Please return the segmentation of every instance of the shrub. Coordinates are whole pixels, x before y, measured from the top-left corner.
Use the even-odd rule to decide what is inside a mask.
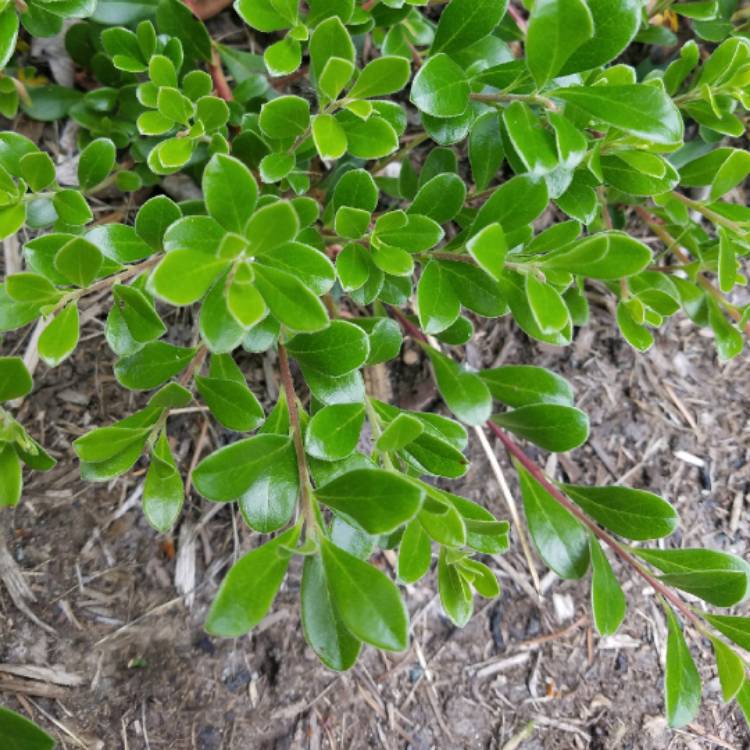
[[[436,553],[438,588],[444,612],[459,627],[471,618],[474,594],[494,598],[500,586],[484,559],[507,549],[509,525],[479,505],[443,488],[466,472],[468,435],[491,432],[514,460],[527,520],[511,519],[527,554],[525,527],[545,565],[563,578],[581,578],[591,568],[593,621],[602,635],[616,632],[627,606],[608,554],[655,590],[667,617],[666,712],[672,727],[689,723],[698,710],[702,685],[682,629],[712,641],[723,694],[750,716],[750,685],[738,647],[750,649],[750,619],[696,609],[694,598],[724,609],[749,597],[750,567],[740,557],[713,550],[630,545],[671,535],[679,521],[669,502],[643,489],[568,485],[548,477],[520,445],[525,440],[553,453],[577,448],[588,438],[588,421],[564,378],[526,362],[477,372],[461,360],[477,320],[508,315],[529,338],[563,347],[588,320],[587,289],[611,300],[614,323],[633,348],[647,350],[665,320],[680,314],[711,330],[721,361],[739,355],[750,312],[727,296],[745,281],[738,260],[747,254],[750,210],[729,198],[750,172],[750,154],[731,142],[743,135],[750,92],[750,48],[736,3],[657,3],[658,14],[627,0],[537,0],[528,14],[499,0],[307,0],[236,0],[235,9],[263,50],[263,57],[212,37],[203,21],[225,3],[189,6],[175,0],[130,4],[104,0],[34,1],[1,11],[2,114],[76,123],[80,149],[76,186],[60,184],[52,157],[18,132],[0,133],[1,236],[23,233],[26,270],[6,276],[0,294],[0,328],[6,332],[42,320],[37,353],[50,368],[69,358],[79,342],[80,314],[94,294],[112,292],[105,330],[119,384],[140,394],[136,413],[75,440],[83,478],[104,483],[145,462],[143,512],[157,532],[169,532],[180,516],[185,488],[168,439],[170,418],[196,401],[226,430],[241,434],[198,462],[190,478],[199,495],[218,503],[236,502],[247,526],[270,537],[231,566],[207,616],[209,634],[243,636],[265,617],[295,555],[303,558],[300,605],[305,638],[322,661],[336,671],[352,667],[364,643],[393,652],[407,648],[409,623],[405,601],[375,550],[397,549],[397,580],[412,584],[427,574]],[[422,349],[451,417],[398,408],[367,393],[363,371],[398,358],[404,335]],[[0,454],[0,505],[14,506],[22,495],[22,465],[44,472],[55,462],[6,410]],[[59,33],[66,18],[65,44],[80,73],[81,90],[42,82],[16,38]],[[267,415],[237,363],[243,352],[276,353],[282,393]],[[31,378],[20,358],[0,359],[0,398],[10,402],[31,392]],[[165,313],[188,306],[195,322],[194,346],[171,344]],[[159,190],[164,177],[179,172],[201,186],[202,199],[176,202]],[[125,212],[93,214],[114,191],[131,195]]]

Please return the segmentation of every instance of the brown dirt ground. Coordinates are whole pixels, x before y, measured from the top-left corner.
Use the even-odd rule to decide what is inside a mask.
[[[128,411],[140,399],[124,395],[113,379],[100,314],[85,325],[83,337],[88,340],[73,359],[52,372],[39,365],[35,390],[22,407],[21,416],[62,461],[52,473],[32,477],[20,507],[4,515],[4,541],[37,598],[29,606],[50,632],[19,611],[0,585],[0,701],[33,716],[67,748],[209,750],[353,748],[503,748],[533,720],[534,732],[514,747],[554,749],[750,748],[750,741],[737,709],[721,705],[707,642],[691,639],[706,683],[704,704],[696,723],[683,732],[669,732],[662,717],[664,620],[651,592],[625,576],[630,608],[619,635],[602,640],[590,629],[587,582],[559,582],[537,563],[546,590],[541,604],[529,595],[530,579],[518,546],[493,564],[505,587],[499,602],[477,602],[477,614],[464,630],[455,630],[439,612],[433,575],[407,591],[413,622],[412,648],[404,655],[384,656],[368,649],[352,672],[338,676],[322,667],[302,641],[296,601],[300,570],[293,569],[268,619],[249,637],[227,642],[205,636],[200,623],[228,563],[258,540],[228,508],[191,497],[174,538],[161,537],[146,525],[137,503],[142,470],[105,486],[80,483],[69,443],[90,424],[105,424]],[[717,363],[711,342],[684,320],[673,320],[649,355],[636,355],[614,332],[609,311],[594,307],[592,324],[564,351],[530,342],[506,319],[490,323],[469,355],[478,363],[529,362],[550,366],[573,381],[580,405],[592,416],[592,437],[586,447],[547,466],[575,482],[622,482],[661,493],[677,505],[683,522],[674,544],[715,546],[745,555],[750,533],[744,510],[750,484],[747,441],[750,391],[746,356],[724,366]],[[393,383],[397,401],[437,408],[423,361],[407,348]],[[501,517],[508,516],[479,444],[471,442],[472,471],[454,489],[487,505]],[[172,429],[183,468],[188,468],[203,420],[199,413],[175,417]],[[257,356],[241,361],[256,392],[274,395],[273,367]],[[53,680],[79,683],[71,687],[7,674],[7,664],[53,668]],[[189,589],[187,597],[174,588],[178,560]],[[2,349],[24,351],[25,339],[8,338]],[[174,332],[189,328],[176,316],[171,321]],[[209,430],[209,446],[226,438]]]

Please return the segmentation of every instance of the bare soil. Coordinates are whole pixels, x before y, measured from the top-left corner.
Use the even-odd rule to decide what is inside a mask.
[[[32,477],[19,508],[5,514],[1,538],[35,596],[23,613],[0,583],[0,701],[33,717],[57,737],[62,748],[213,750],[353,748],[488,748],[569,749],[750,748],[750,739],[736,708],[722,706],[708,643],[698,638],[690,639],[707,686],[699,719],[685,731],[668,731],[663,717],[662,687],[665,622],[652,592],[624,574],[630,610],[619,634],[602,640],[590,626],[587,581],[561,583],[536,561],[545,596],[538,601],[517,542],[503,559],[490,560],[505,588],[499,601],[478,601],[475,617],[463,631],[453,628],[440,612],[433,575],[406,591],[413,622],[412,645],[404,655],[382,656],[368,649],[352,672],[339,676],[322,667],[302,640],[297,607],[299,569],[293,568],[270,616],[252,635],[231,642],[210,638],[201,629],[206,610],[229,563],[259,541],[229,506],[216,506],[191,494],[174,537],[159,536],[145,523],[138,504],[143,468],[106,486],[81,483],[69,444],[90,425],[106,424],[132,410],[143,398],[126,394],[113,381],[100,311],[93,309],[82,335],[87,341],[72,360],[52,372],[38,365],[35,392],[25,401],[20,415],[61,461],[52,473]],[[609,310],[594,308],[592,322],[565,351],[526,340],[509,320],[491,321],[467,356],[477,364],[532,362],[552,367],[575,383],[579,404],[591,416],[592,436],[586,447],[548,462],[547,469],[573,482],[620,482],[662,493],[678,507],[683,526],[668,544],[716,546],[746,556],[750,534],[746,511],[749,482],[750,386],[747,357],[719,366],[711,342],[684,320],[672,320],[649,355],[637,355],[614,333]],[[424,363],[408,345],[390,380],[396,402],[441,410]],[[480,444],[471,439],[472,469],[453,489],[483,503],[503,518],[508,514]],[[171,431],[185,472],[204,431],[204,453],[228,437],[205,426],[200,412],[174,417]],[[257,393],[271,400],[277,391],[273,362],[248,354],[241,363]],[[9,337],[2,349],[23,351],[28,339]],[[505,455],[497,451],[515,494],[517,488]],[[174,332],[189,330],[187,319],[170,319]]]

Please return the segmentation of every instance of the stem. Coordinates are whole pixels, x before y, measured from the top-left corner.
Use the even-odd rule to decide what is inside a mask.
[[[670,195],[692,209],[698,212],[714,224],[722,226],[730,230],[743,237],[745,236],[746,232],[741,226],[709,208],[704,205],[700,202],[690,198],[674,190]]]
[[[103,279],[88,287],[72,291],[63,297],[48,315],[53,315],[68,304],[85,296],[110,287],[120,282],[137,275],[143,271],[152,267],[161,260],[161,254],[159,254],[139,263],[131,266],[119,273],[107,278]]]
[[[556,110],[557,106],[553,100],[544,96],[532,94],[472,93],[471,98],[476,101],[492,104],[496,104],[504,102],[520,101],[528,103],[542,106],[548,109]]]
[[[278,349],[280,375],[286,398],[297,462],[300,488],[300,497],[303,516],[305,520],[306,527],[313,530],[317,529],[317,522],[315,516],[311,494],[311,485],[306,460],[302,433],[295,390],[287,353],[285,346],[279,342]]]
[[[585,513],[550,481],[540,467],[502,430],[489,419],[486,425],[502,443],[510,455],[518,461],[547,492],[550,496],[590,530],[597,538],[607,544],[620,559],[633,569],[659,594],[666,599],[677,609],[702,633],[705,629],[700,619],[683,600],[651,574],[612,536],[587,517]]]
[[[671,252],[678,258],[683,265],[691,264],[690,258],[656,217],[644,208],[636,205],[635,210],[667,248]],[[699,285],[726,310],[727,314],[736,322],[740,321],[743,313],[725,297],[722,293],[703,272],[699,271],[696,274],[696,280]],[[745,327],[745,333],[750,334],[750,322]]]
[[[222,68],[220,56],[217,49],[215,47],[212,51],[212,56],[210,66],[210,73],[214,84],[214,88],[217,95],[227,102],[233,101],[233,95]]]

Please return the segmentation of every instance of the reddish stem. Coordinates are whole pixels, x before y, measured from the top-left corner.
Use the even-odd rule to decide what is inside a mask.
[[[216,95],[228,102],[233,101],[233,95],[222,68],[220,57],[218,52],[215,48],[212,52],[212,58],[210,66],[210,72],[214,85]]]
[[[601,528],[547,478],[543,470],[502,430],[489,419],[486,425],[502,443],[510,455],[514,457],[550,495],[557,502],[583,524],[599,539],[608,545],[619,558],[638,573],[653,589],[675,607],[702,632],[703,628],[701,621],[679,597],[646,570],[641,565],[615,538]]]

